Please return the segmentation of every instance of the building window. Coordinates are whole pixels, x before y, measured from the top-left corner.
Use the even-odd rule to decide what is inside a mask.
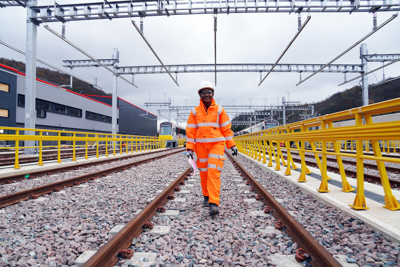
[[[1,83],[0,84],[0,91],[9,92],[9,85]]]
[[[9,114],[9,111],[5,109],[0,109],[0,117],[4,117],[8,118]]]
[[[103,115],[88,111],[86,111],[86,119],[91,120],[99,121],[107,123],[111,123],[112,118],[108,116]]]
[[[39,117],[41,118],[45,118],[46,116],[46,112],[48,112],[66,115],[76,117],[82,117],[82,110],[77,108],[67,106],[60,104],[55,103],[40,99],[36,99],[36,110],[41,111],[46,111],[44,114],[45,117]],[[18,94],[18,106],[23,107],[25,107],[25,96],[20,94]]]
[[[46,110],[39,110],[38,108],[37,113],[37,118],[46,118]]]

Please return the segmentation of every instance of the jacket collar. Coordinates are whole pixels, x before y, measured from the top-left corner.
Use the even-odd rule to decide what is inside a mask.
[[[214,99],[212,99],[212,102],[210,106],[208,107],[210,108],[214,108],[216,105],[216,103]],[[200,106],[203,106],[204,109],[206,109],[206,107],[201,99],[200,100]]]

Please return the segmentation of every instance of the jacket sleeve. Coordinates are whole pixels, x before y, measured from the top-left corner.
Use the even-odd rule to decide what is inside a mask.
[[[195,147],[195,141],[197,130],[197,124],[195,115],[193,114],[193,110],[192,110],[189,116],[186,127],[187,141],[186,148],[194,151]]]
[[[226,145],[228,149],[236,145],[233,139],[233,132],[231,129],[231,122],[229,118],[224,109],[222,109],[222,111],[219,117],[219,124],[220,130],[222,134],[225,137],[226,141]]]

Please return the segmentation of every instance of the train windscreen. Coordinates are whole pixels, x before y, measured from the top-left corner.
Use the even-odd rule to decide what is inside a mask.
[[[172,125],[168,124],[169,125],[160,125],[160,135],[171,135]]]

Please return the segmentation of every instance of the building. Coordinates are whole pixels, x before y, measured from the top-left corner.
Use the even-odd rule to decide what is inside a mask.
[[[157,132],[157,116],[125,100],[118,97],[117,102],[119,109],[119,133],[122,134],[140,135],[151,136],[156,136]],[[86,96],[105,103],[111,105],[112,101],[112,96],[84,95]]]
[[[37,79],[36,98],[36,119],[35,124],[37,129],[46,129],[70,131],[98,132],[111,133],[112,126],[111,123],[112,109],[111,105],[105,103],[57,86],[51,83]],[[17,70],[0,63],[0,126],[17,127],[24,127],[25,119],[25,74]]]

